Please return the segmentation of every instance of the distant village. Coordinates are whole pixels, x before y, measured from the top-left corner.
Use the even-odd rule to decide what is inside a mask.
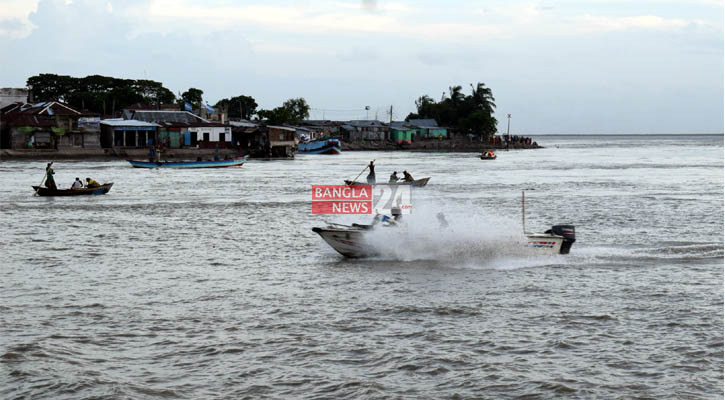
[[[508,136],[487,138],[485,144],[469,135],[456,135],[455,130],[440,126],[435,119],[409,119],[405,121],[353,120],[344,121],[324,120],[302,120],[294,125],[272,125],[263,120],[228,119],[227,110],[202,107],[195,111],[181,110],[178,103],[150,105],[137,103],[114,112],[111,116],[76,109],[60,101],[33,102],[32,90],[23,88],[1,88],[0,93],[0,150],[5,150],[4,155],[14,156],[53,153],[81,156],[105,155],[116,156],[138,155],[150,149],[163,150],[170,154],[196,150],[236,152],[259,158],[292,158],[299,143],[327,137],[338,137],[347,150],[374,150],[417,149],[468,151],[481,151],[482,147],[537,147],[530,139]]]

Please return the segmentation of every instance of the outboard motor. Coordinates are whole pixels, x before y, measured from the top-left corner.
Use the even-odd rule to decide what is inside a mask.
[[[564,237],[560,251],[560,254],[569,254],[572,244],[576,241],[575,236],[575,225],[554,225],[551,229],[546,231],[546,233],[553,234]]]

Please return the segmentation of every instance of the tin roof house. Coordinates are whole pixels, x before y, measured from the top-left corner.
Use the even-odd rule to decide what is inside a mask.
[[[99,131],[99,115],[82,113],[63,103],[56,101],[35,103],[16,103],[8,105],[0,109],[0,147],[8,149],[35,149],[84,148],[100,148]]]
[[[444,138],[448,137],[447,129],[443,127],[439,127],[437,121],[434,119],[411,119],[407,121],[408,125],[413,127],[415,130],[414,138],[438,138],[442,137]]]
[[[163,146],[174,148],[186,146],[191,146],[203,148],[229,148],[233,147],[231,126],[207,120],[187,111],[153,110],[125,110],[122,114],[124,119],[130,119],[159,124],[159,134],[158,143]]]
[[[340,132],[343,140],[349,142],[363,142],[367,140],[378,141],[383,141],[387,139],[389,127],[381,121],[375,120],[353,120],[347,122],[340,127]]]

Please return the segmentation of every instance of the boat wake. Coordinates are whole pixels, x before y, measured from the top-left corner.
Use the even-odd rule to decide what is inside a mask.
[[[403,216],[403,222],[400,227],[377,228],[374,234],[365,235],[366,244],[376,252],[372,260],[401,261],[435,261],[441,265],[450,267],[475,266],[486,268],[515,268],[520,265],[529,266],[534,264],[541,265],[541,253],[527,246],[528,239],[523,233],[519,222],[500,216],[479,212],[475,214],[447,210],[444,217],[448,225],[444,227],[436,216],[441,210],[416,204],[415,213]],[[352,222],[352,217],[348,216],[346,223]],[[552,262],[544,260],[545,265]]]

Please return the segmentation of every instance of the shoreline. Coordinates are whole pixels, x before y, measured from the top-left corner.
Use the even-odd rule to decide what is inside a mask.
[[[510,150],[539,149],[543,147],[534,142],[530,144],[516,143],[512,143],[507,147],[505,143],[499,143],[495,144],[483,142],[463,140],[424,140],[400,145],[389,142],[375,142],[353,143],[342,142],[342,151],[405,151],[428,152],[464,152],[481,153],[482,151],[501,150]]]
[[[91,149],[75,148],[63,148],[58,150],[44,149],[23,149],[19,150],[5,149],[0,149],[0,161],[23,160],[59,160],[63,159],[72,160],[101,160],[105,161],[134,159],[139,160],[147,160],[149,156],[149,149],[145,148],[114,149],[100,148]],[[459,152],[478,153],[493,150],[498,151],[507,149],[506,145],[501,143],[495,144],[471,141],[457,140],[450,140],[438,141],[432,140],[430,141],[421,141],[400,145],[388,142],[342,143],[342,151],[387,151],[441,152],[439,153]],[[186,160],[198,158],[211,159],[216,153],[221,157],[237,157],[244,154],[237,149],[193,149],[171,149],[162,152],[162,159],[173,160]],[[507,148],[511,150],[536,149],[543,148],[534,142],[531,144],[513,143]],[[267,157],[255,157],[253,152],[249,159],[269,160]]]

